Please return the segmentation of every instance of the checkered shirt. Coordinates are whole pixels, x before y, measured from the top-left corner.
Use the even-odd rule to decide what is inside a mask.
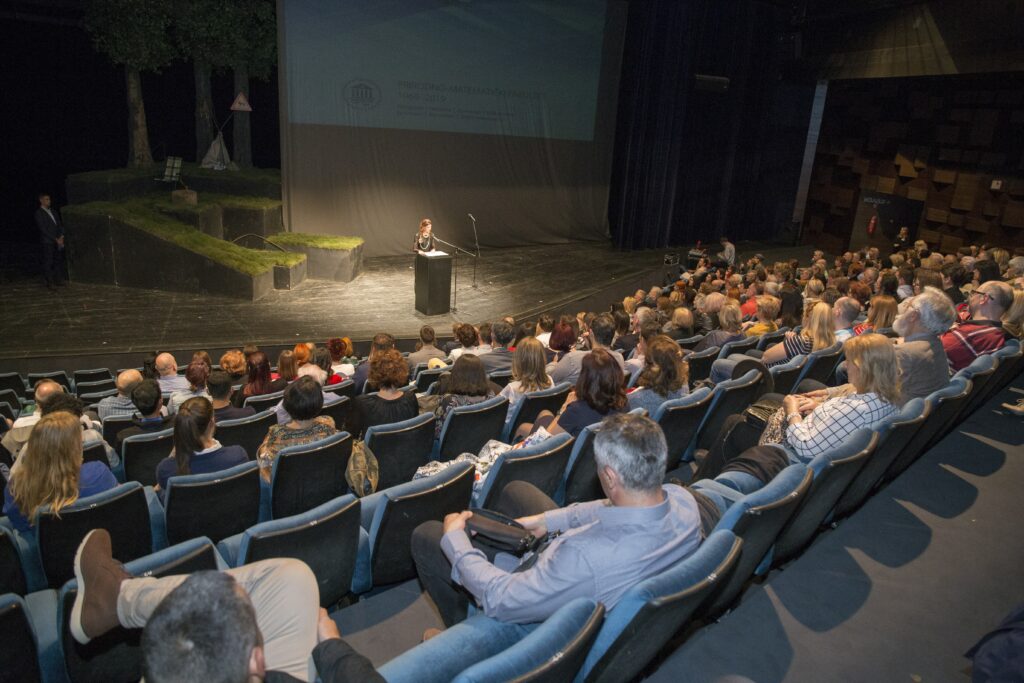
[[[827,400],[804,418],[799,424],[790,425],[786,431],[785,446],[803,462],[808,462],[817,456],[839,447],[856,430],[863,427],[870,427],[896,412],[896,407],[872,392],[839,397]]]

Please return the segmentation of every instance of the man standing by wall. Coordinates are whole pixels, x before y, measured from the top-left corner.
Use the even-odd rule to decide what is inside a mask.
[[[62,272],[62,258],[64,251],[64,231],[60,217],[56,210],[51,207],[51,196],[47,193],[40,193],[39,198],[40,207],[35,212],[35,222],[40,234],[43,252],[43,273],[45,284],[50,290],[54,290],[56,285],[65,285]]]

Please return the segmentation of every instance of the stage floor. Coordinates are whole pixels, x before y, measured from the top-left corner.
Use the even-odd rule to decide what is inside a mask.
[[[459,258],[456,310],[444,315],[424,316],[414,310],[414,255],[365,259],[363,272],[349,284],[309,279],[290,291],[274,291],[256,303],[221,297],[77,283],[50,293],[35,277],[21,277],[5,284],[0,329],[0,371],[17,370],[23,372],[78,366],[79,356],[96,356],[97,367],[123,367],[140,361],[139,354],[157,349],[184,352],[202,348],[215,352],[251,342],[266,347],[290,345],[300,340],[322,342],[333,336],[345,336],[362,343],[383,330],[401,339],[415,339],[422,324],[434,324],[439,336],[449,337],[453,321],[478,323],[510,314],[521,320],[548,311],[577,311],[576,303],[589,309],[603,308],[640,286],[649,287],[664,275],[663,254],[683,249],[620,251],[606,243],[580,242],[567,244],[484,250],[477,269],[477,289],[472,288],[472,259]],[[763,244],[739,244],[740,255],[760,251],[773,258],[810,255],[811,247],[771,248]]]

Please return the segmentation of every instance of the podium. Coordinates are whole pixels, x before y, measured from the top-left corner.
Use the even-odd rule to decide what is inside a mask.
[[[450,300],[451,292],[452,258],[449,254],[439,251],[433,251],[426,255],[421,252],[417,252],[415,270],[415,307],[418,312],[427,315],[436,315],[449,312],[451,307]]]

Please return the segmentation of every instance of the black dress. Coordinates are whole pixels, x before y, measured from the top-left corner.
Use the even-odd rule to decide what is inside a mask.
[[[432,233],[423,236],[417,231],[414,241],[414,250],[426,252],[434,251],[434,239]]]
[[[354,438],[363,438],[366,429],[373,426],[393,423],[413,418],[419,414],[419,406],[415,393],[410,391],[405,393],[399,398],[391,400],[386,400],[375,394],[360,394],[354,399],[352,409],[348,417],[347,430]]]

